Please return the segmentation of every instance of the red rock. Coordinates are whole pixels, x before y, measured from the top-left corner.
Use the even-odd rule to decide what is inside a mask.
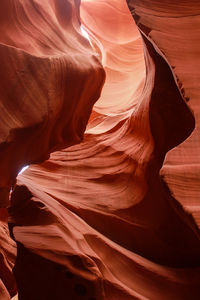
[[[17,171],[24,164],[35,163],[18,178],[11,196],[11,206],[9,210],[9,220],[11,231],[17,243],[18,251],[14,271],[21,300],[67,299],[130,300],[135,299],[190,300],[199,298],[200,259],[199,204],[198,139],[199,129],[195,124],[199,117],[198,95],[199,91],[198,73],[199,53],[199,5],[196,0],[176,3],[169,0],[131,1],[106,0],[82,1],[79,18],[79,1],[34,1],[23,3],[19,1],[2,2],[8,9],[2,19],[4,26],[10,19],[8,31],[2,30],[2,59],[8,72],[2,72],[0,77],[3,87],[1,93],[5,105],[2,124],[2,136],[7,143],[2,147],[2,192],[6,193],[15,180]],[[19,68],[26,71],[20,77],[20,85],[15,87],[15,96],[12,89],[8,89]],[[93,51],[87,41],[80,36],[79,20],[89,33]],[[100,94],[105,74],[96,56],[101,59],[106,75],[105,86]],[[3,280],[4,293],[12,289]],[[11,96],[13,106],[7,106]],[[6,214],[4,210],[2,216],[6,222]],[[84,141],[80,140],[85,130]],[[71,97],[76,101],[72,106]],[[49,115],[46,108],[50,104]],[[18,18],[13,19],[16,11]],[[18,107],[25,107],[22,112]]]
[[[9,234],[8,227],[6,223],[2,221],[0,221],[0,247],[1,245],[0,252],[0,299],[4,300],[5,299],[9,299],[16,294],[17,290],[15,280],[13,276],[12,270],[14,266],[16,255],[16,247],[15,243],[11,238]]]
[[[0,184],[1,206],[8,206],[8,197],[10,188],[15,182],[16,175],[23,166],[32,163],[40,162],[48,158],[50,152],[81,141],[94,102],[98,99],[104,78],[104,72],[96,54],[92,50],[88,42],[81,34],[77,12],[79,6],[68,0],[63,7],[63,1],[4,1],[0,3],[0,10],[5,9],[7,14],[1,19],[0,48],[1,69],[0,73],[1,115],[0,125],[1,131],[0,157],[1,173]]]

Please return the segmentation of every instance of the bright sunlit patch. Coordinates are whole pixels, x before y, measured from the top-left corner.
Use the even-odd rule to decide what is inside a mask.
[[[84,36],[87,40],[88,38],[88,40],[92,46],[90,38],[87,32],[84,28],[82,24],[80,27],[83,37]]]
[[[29,166],[26,166],[22,168],[18,174],[18,175],[23,173]]]

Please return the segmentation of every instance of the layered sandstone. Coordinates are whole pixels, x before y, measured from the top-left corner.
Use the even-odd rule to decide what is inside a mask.
[[[199,92],[198,72],[199,56],[198,36],[200,7],[197,1],[153,1],[94,0],[76,1],[11,1],[3,2],[9,13],[2,18],[3,25],[10,23],[6,35],[2,28],[1,36],[2,50],[1,59],[8,71],[2,74],[2,134],[3,146],[1,154],[2,165],[2,206],[8,203],[8,190],[13,186],[9,211],[9,221],[11,232],[17,244],[17,255],[14,271],[18,286],[19,300],[56,299],[120,300],[145,299],[160,300],[199,299],[200,267],[199,200],[199,130],[198,126],[199,114],[198,96]],[[12,255],[8,256],[8,249],[4,247],[3,252],[12,267],[6,268],[11,276],[15,253],[15,244],[7,235],[7,244],[12,246]],[[16,291],[13,280],[3,280],[4,299],[9,299]],[[18,170],[25,164],[32,164],[28,169],[15,180]],[[81,35],[80,22],[89,35],[90,42]],[[102,93],[100,94],[106,73],[106,78]],[[6,218],[3,210],[4,225]]]

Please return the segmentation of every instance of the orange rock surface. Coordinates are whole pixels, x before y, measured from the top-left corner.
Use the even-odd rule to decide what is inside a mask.
[[[198,78],[200,59],[200,47],[198,39],[200,27],[200,6],[198,1],[146,0],[92,0],[48,0],[4,1],[0,5],[1,16],[0,37],[0,58],[2,65],[0,77],[1,113],[0,125],[1,131],[0,163],[1,173],[0,183],[1,207],[8,207],[8,219],[12,240],[8,233],[6,208],[1,209],[1,235],[3,239],[0,264],[0,299],[9,299],[18,291],[19,300],[80,299],[95,300],[128,300],[139,299],[162,300],[183,300],[200,299],[200,227],[199,118],[199,107],[198,100],[200,89]],[[24,173],[16,178],[21,166],[32,164]],[[89,36],[89,42],[82,34],[80,24]],[[12,186],[12,192],[9,200],[9,193]]]

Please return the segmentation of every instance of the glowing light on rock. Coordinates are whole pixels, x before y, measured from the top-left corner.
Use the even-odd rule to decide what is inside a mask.
[[[29,166],[26,166],[22,168],[18,174],[19,175],[23,173],[26,169],[28,169]]]
[[[82,34],[90,43],[92,46],[90,38],[86,30],[85,30],[83,25],[81,25],[81,28],[80,26]]]

